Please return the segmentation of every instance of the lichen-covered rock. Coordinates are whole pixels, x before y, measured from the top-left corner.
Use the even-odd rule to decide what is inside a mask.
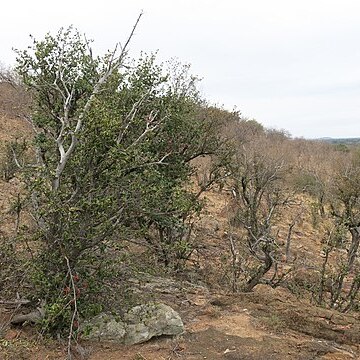
[[[90,340],[103,340],[129,344],[136,344],[145,342],[149,340],[153,337],[164,335],[178,335],[184,332],[184,326],[179,314],[170,307],[161,303],[150,303],[133,307],[128,313],[126,313],[123,320],[121,320],[112,315],[104,313],[100,314],[84,324],[83,331],[83,338]]]
[[[184,325],[178,313],[171,308],[171,307],[161,303],[150,303],[148,304],[140,305],[133,308],[125,315],[124,320],[126,323],[126,327],[125,344],[135,344],[144,342],[156,336],[167,335],[178,335],[184,332]]]
[[[83,338],[90,340],[101,340],[112,341],[120,343],[124,342],[125,332],[125,324],[119,319],[112,315],[104,313],[100,314],[84,324],[83,331]]]

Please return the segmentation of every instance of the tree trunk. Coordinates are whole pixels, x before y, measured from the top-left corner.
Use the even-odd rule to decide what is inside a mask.
[[[292,223],[289,226],[289,228],[286,243],[286,252],[285,254],[286,258],[285,262],[288,263],[290,259],[290,252],[291,238],[293,229],[296,223],[296,219],[294,219]]]
[[[249,292],[259,283],[261,279],[271,268],[273,264],[273,259],[270,254],[270,252],[266,249],[264,252],[265,257],[263,265],[259,267],[255,274],[248,280],[244,288],[244,292]]]
[[[351,234],[352,238],[351,244],[349,249],[348,258],[348,264],[349,270],[351,270],[353,266],[355,260],[357,256],[357,252],[359,247],[360,241],[360,227],[355,227],[350,229]]]

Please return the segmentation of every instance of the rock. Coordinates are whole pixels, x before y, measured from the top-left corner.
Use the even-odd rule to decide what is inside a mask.
[[[177,281],[173,279],[161,277],[154,276],[147,274],[142,273],[140,278],[133,278],[127,279],[131,285],[131,290],[136,293],[145,294],[148,296],[150,292],[152,295],[161,294],[165,294],[178,295],[179,297],[184,296],[184,293],[199,293],[204,294],[204,296],[209,294],[209,290],[207,289],[205,285],[194,284],[187,281]]]
[[[136,344],[145,342],[156,336],[167,335],[178,335],[184,332],[184,326],[179,314],[170,307],[161,303],[151,303],[137,306],[126,313],[123,320],[118,319],[114,316],[109,314],[103,313],[97,316],[84,324],[83,338],[90,340],[101,340],[112,341],[117,343]]]
[[[27,314],[20,314],[16,315],[12,318],[11,323],[13,325],[20,325],[25,323],[29,323],[34,324],[41,322],[45,315],[45,307],[44,309],[45,304],[43,301],[38,308],[37,308],[33,311]]]
[[[171,307],[161,303],[148,303],[150,304],[140,305],[133,308],[125,315],[125,321],[127,325],[125,340],[125,344],[135,344],[144,342],[156,336],[167,335],[178,335],[184,333],[184,325],[178,313],[171,308]]]
[[[89,340],[103,340],[112,341],[120,343],[124,342],[125,332],[125,324],[119,319],[112,315],[104,313],[102,313],[90,320],[84,323],[83,338]]]

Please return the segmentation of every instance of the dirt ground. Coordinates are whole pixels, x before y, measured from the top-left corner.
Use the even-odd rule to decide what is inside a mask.
[[[360,321],[358,314],[339,314],[312,306],[301,302],[285,289],[272,289],[267,286],[259,285],[253,293],[234,295],[211,294],[204,288],[186,288],[184,292],[174,292],[160,295],[157,299],[166,302],[178,311],[184,320],[186,330],[184,334],[176,338],[158,338],[144,344],[129,347],[110,343],[82,342],[75,350],[81,357],[92,360],[110,359],[141,360],[168,360],[179,359],[198,360],[202,359],[215,360],[219,359],[246,360],[276,359],[280,360],[341,359],[360,359]],[[26,359],[33,360],[54,359],[66,359],[66,342],[47,341],[47,346],[32,333],[30,328],[18,329],[8,328],[0,345],[0,358],[5,360]],[[3,321],[7,315],[3,312]]]

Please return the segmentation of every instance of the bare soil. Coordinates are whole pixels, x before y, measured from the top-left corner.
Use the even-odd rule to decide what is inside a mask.
[[[147,343],[129,347],[110,343],[80,342],[79,353],[87,354],[87,358],[92,360],[111,359],[139,360],[184,359],[194,360],[207,359],[257,360],[262,359],[297,359],[301,360],[320,359],[358,359],[360,355],[360,324],[358,316],[338,314],[301,303],[286,290],[281,289],[271,290],[266,286],[258,286],[253,293],[234,296],[210,294],[200,289],[187,295],[174,297],[172,306],[179,311],[186,325],[186,333],[176,338],[157,338]],[[65,359],[66,344],[53,341],[45,345],[43,340],[37,340],[35,335],[28,329],[9,329],[0,343],[1,355],[5,359]],[[169,303],[169,295],[162,298]]]

